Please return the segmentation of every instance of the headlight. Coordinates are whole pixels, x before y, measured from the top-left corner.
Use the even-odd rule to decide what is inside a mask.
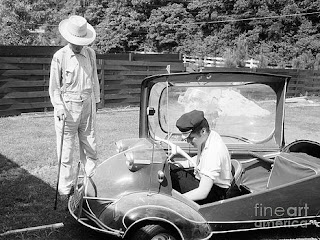
[[[138,144],[143,145],[145,140],[143,139],[138,138],[135,138],[131,139],[124,139],[120,140],[115,143],[116,147],[116,151],[119,153],[123,152],[132,147],[136,147],[137,145]]]
[[[124,154],[126,158],[126,164],[129,170],[133,172],[137,171],[138,170],[147,165],[150,165],[150,160],[148,159],[141,158],[141,154],[138,153],[140,152],[131,151],[127,151],[129,152],[125,152]]]

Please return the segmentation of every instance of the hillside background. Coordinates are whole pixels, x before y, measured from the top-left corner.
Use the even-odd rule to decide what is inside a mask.
[[[206,56],[226,58],[227,66],[243,67],[245,59],[253,58],[259,61],[259,67],[273,66],[281,68],[290,67],[300,69],[313,69],[318,70],[320,65],[320,0],[268,0],[264,1],[252,0],[177,0],[173,1],[161,0],[18,0],[0,0],[0,45],[57,46],[65,44],[58,31],[58,23],[72,14],[82,15],[94,26],[97,32],[97,38],[92,47],[100,54],[107,53],[134,52],[177,53],[202,57]]]

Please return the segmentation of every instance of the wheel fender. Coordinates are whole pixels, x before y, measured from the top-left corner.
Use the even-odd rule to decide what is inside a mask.
[[[178,227],[176,225],[169,221],[165,219],[158,218],[154,218],[150,217],[151,218],[146,218],[140,219],[131,224],[126,230],[123,236],[124,239],[126,239],[132,235],[132,231],[133,232],[141,227],[152,223],[154,224],[158,224],[166,227],[167,229],[168,227],[178,235],[180,235],[179,236],[181,240],[185,240],[185,239],[182,233]]]
[[[141,224],[149,222],[156,222],[161,224],[165,224],[175,230],[177,234],[181,235],[181,239],[190,240],[204,239],[210,237],[211,231],[209,224],[204,220],[200,214],[196,212],[192,212],[191,209],[186,209],[186,214],[182,214],[172,209],[162,206],[149,206],[143,206],[132,209],[125,214],[123,218],[123,224],[126,229],[125,234]]]

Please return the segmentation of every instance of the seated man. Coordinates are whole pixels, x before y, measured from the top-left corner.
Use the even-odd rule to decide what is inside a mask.
[[[176,125],[178,129],[182,132],[184,139],[198,149],[198,153],[196,156],[196,161],[193,176],[191,177],[187,172],[181,173],[184,170],[173,170],[172,175],[173,187],[178,186],[178,191],[182,189],[180,185],[187,185],[191,188],[180,192],[186,197],[200,204],[212,202],[225,199],[227,190],[230,186],[231,180],[232,179],[230,155],[227,148],[219,134],[212,130],[210,130],[208,122],[204,117],[204,111],[193,110],[193,111],[184,114],[177,120]],[[183,189],[187,189],[184,186]]]

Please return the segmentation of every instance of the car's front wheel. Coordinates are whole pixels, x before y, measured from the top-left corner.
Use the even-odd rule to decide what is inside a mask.
[[[175,234],[171,232],[170,231],[170,230],[163,227],[159,225],[147,225],[137,230],[134,234],[132,240],[142,240],[140,239],[149,240],[179,240],[180,238]]]

